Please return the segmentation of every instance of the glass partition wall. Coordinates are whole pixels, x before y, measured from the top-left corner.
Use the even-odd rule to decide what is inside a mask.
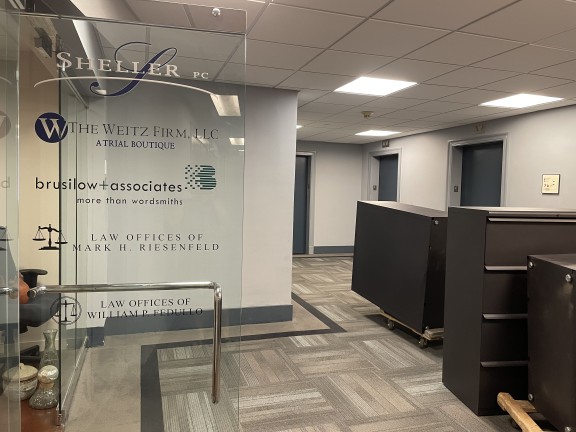
[[[20,402],[17,388],[10,381],[19,366],[19,342],[18,321],[19,317],[18,274],[17,270],[18,258],[18,224],[17,201],[18,179],[18,137],[17,133],[18,115],[17,71],[18,49],[18,18],[7,11],[7,5],[0,0],[0,342],[0,376],[2,383],[0,390],[0,430],[8,432],[18,432],[20,428]]]
[[[134,430],[146,432],[186,430],[238,431],[239,336],[240,332],[245,88],[243,83],[245,34],[76,18],[62,18],[22,14],[24,33],[34,62],[42,63],[42,70],[22,83],[22,97],[37,98],[36,103],[27,103],[26,123],[20,124],[43,157],[42,167],[31,173],[20,194],[34,193],[38,205],[30,218],[36,234],[21,237],[48,274],[32,295],[48,299],[50,319],[38,329],[56,329],[57,368],[55,421],[65,424],[67,431]],[[218,80],[218,74],[229,57],[237,59],[233,83]],[[244,13],[220,9],[213,19],[230,14],[246,22]],[[192,17],[196,7],[185,6]],[[223,307],[221,315],[217,306],[221,296]]]

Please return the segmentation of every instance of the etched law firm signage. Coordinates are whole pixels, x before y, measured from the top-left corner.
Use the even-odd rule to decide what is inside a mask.
[[[176,47],[170,47],[164,48],[152,55],[147,62],[131,61],[125,61],[120,58],[141,46],[152,47],[151,43],[139,41],[132,41],[123,44],[115,50],[113,59],[103,58],[78,57],[67,51],[57,53],[57,67],[62,73],[70,69],[77,71],[92,70],[95,76],[70,76],[49,79],[38,82],[35,86],[49,82],[63,80],[93,80],[89,87],[91,92],[96,95],[106,97],[122,96],[132,91],[142,81],[176,86],[190,89],[201,90],[192,86],[164,80],[150,79],[145,77],[156,78],[160,77],[169,78],[180,78],[177,65],[171,62],[176,58],[178,51]],[[128,81],[125,85],[116,91],[110,92],[102,87],[102,81]],[[194,79],[208,80],[210,77],[208,72],[193,71],[187,75]],[[105,73],[126,74],[132,74],[132,77],[110,76],[104,76]]]

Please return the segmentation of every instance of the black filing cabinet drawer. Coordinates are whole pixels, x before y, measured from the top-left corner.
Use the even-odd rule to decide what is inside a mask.
[[[487,272],[484,276],[484,284],[482,312],[485,314],[526,314],[527,310],[526,276],[525,272]]]
[[[528,392],[527,385],[527,366],[512,366],[508,367],[481,367],[480,374],[480,381],[478,411],[478,415],[495,415],[503,413],[495,402],[495,396],[500,392],[506,392],[511,394],[515,399],[526,400]]]
[[[486,228],[486,238],[490,240],[486,242],[485,253],[485,265],[490,266],[526,266],[527,255],[556,253],[557,254],[570,253],[574,252],[576,241],[576,221],[567,220],[557,221],[552,223],[538,222],[532,222],[528,219],[517,218],[509,219],[490,218]]]
[[[481,351],[480,358],[481,362],[525,361],[528,359],[527,344],[527,319],[505,319],[503,320],[491,319],[482,321],[481,334]]]

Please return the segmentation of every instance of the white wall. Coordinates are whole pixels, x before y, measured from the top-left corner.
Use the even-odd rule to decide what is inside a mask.
[[[313,152],[313,200],[312,204],[313,224],[310,241],[311,245],[315,247],[338,246],[352,246],[354,242],[356,207],[357,201],[361,199],[362,159],[362,146],[351,144],[342,144],[307,141],[297,141],[297,152]]]
[[[506,172],[504,201],[506,206],[576,208],[576,174],[572,168],[572,161],[576,160],[576,147],[575,143],[576,131],[576,107],[564,107],[511,117],[487,122],[482,134],[475,133],[471,125],[390,140],[390,148],[402,148],[399,202],[439,209],[446,209],[446,202],[449,141],[473,139],[498,135],[507,135],[508,152],[505,156]],[[561,174],[560,195],[541,195],[542,174]],[[381,149],[381,143],[364,145],[363,196],[365,200],[368,180],[367,162],[371,152]]]
[[[296,142],[297,92],[255,87],[247,87],[245,162],[245,179],[243,269],[243,291],[242,306],[247,307],[291,304],[292,248],[293,197]]]

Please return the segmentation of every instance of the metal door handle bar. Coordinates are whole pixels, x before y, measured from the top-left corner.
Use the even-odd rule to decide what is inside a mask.
[[[178,282],[176,283],[131,283],[109,284],[65,285],[54,285],[40,286],[29,290],[29,296],[32,298],[45,293],[57,293],[61,294],[80,293],[117,292],[159,290],[202,289],[211,289],[214,293],[213,348],[212,375],[212,399],[213,403],[218,403],[220,399],[221,348],[222,336],[221,328],[222,326],[222,291],[220,286],[215,282]],[[9,290],[9,288],[0,289],[0,293],[9,293],[2,290]]]
[[[0,290],[0,295],[9,295],[15,292],[16,292],[16,290],[12,288],[8,287],[1,287]]]

